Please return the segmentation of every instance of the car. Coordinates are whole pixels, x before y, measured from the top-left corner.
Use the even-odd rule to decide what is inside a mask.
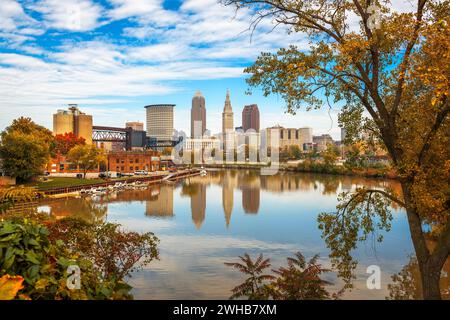
[[[148,175],[148,172],[144,170],[137,170],[139,171],[135,171],[134,174],[137,175]]]
[[[123,172],[119,174],[122,176],[132,176],[135,174],[131,173],[127,173]]]

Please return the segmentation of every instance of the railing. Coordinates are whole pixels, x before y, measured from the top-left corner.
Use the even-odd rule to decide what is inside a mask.
[[[31,212],[35,210],[39,205],[39,202],[35,201],[31,201],[33,202],[27,202],[15,203],[4,212],[6,214],[15,214],[20,213]]]

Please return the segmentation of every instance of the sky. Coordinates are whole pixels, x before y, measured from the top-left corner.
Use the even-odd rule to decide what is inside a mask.
[[[261,52],[274,52],[279,48],[294,44],[306,50],[309,44],[303,34],[288,34],[281,28],[274,29],[271,20],[263,20],[251,36],[249,29],[252,17],[250,12],[222,6],[215,0],[31,0],[0,0],[0,131],[20,116],[27,116],[52,130],[52,114],[72,103],[78,104],[82,111],[93,115],[94,124],[123,127],[126,121],[145,121],[145,105],[163,103],[175,103],[174,128],[189,133],[191,100],[197,90],[202,92],[206,100],[207,128],[213,133],[221,132],[221,116],[227,88],[230,92],[235,126],[240,126],[242,109],[247,104],[258,104],[261,115],[261,129],[278,124],[287,127],[312,127],[315,135],[327,133],[340,140],[340,130],[337,123],[338,106],[326,107],[316,111],[299,111],[295,116],[284,114],[285,102],[278,96],[263,97],[260,90],[254,88],[251,95],[246,94],[247,86],[243,69],[252,64]],[[392,0],[395,10],[408,11],[412,8],[410,0]]]

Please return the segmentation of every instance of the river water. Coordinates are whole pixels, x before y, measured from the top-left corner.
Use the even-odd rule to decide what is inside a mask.
[[[274,268],[285,264],[285,258],[300,250],[307,258],[319,253],[322,265],[329,267],[329,252],[318,228],[317,215],[321,212],[333,211],[337,203],[337,194],[362,186],[399,189],[399,185],[395,181],[324,175],[284,172],[271,176],[261,176],[257,170],[219,170],[210,172],[204,177],[196,176],[178,182],[152,186],[145,190],[129,190],[100,197],[62,200],[48,204],[44,209],[57,217],[73,215],[89,220],[100,219],[119,223],[129,230],[138,231],[150,231],[160,238],[160,259],[134,274],[129,283],[134,287],[133,292],[136,299],[227,299],[230,295],[230,290],[243,280],[243,275],[223,264],[237,260],[238,256],[248,253],[254,257],[260,253],[271,260]],[[392,275],[400,272],[414,254],[405,213],[401,210],[393,209],[392,231],[385,233],[381,244],[371,238],[358,246],[352,255],[358,262],[353,290],[345,293],[344,298],[359,299],[383,299],[389,294],[388,287]],[[366,284],[368,276],[367,267],[371,265],[378,265],[381,271],[381,288],[369,290]],[[332,272],[324,277],[333,282],[330,291],[340,288],[342,283]]]

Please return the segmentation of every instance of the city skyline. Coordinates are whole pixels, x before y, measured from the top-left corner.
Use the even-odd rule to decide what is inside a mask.
[[[177,104],[173,127],[190,133],[189,121],[191,95],[200,88],[208,102],[207,128],[214,132],[220,132],[224,89],[229,88],[233,95],[232,101],[236,111],[249,104],[258,104],[261,114],[261,129],[278,123],[287,127],[301,127],[311,123],[318,134],[329,133],[337,140],[340,134],[336,116],[340,106],[334,106],[329,116],[327,107],[312,112],[298,111],[296,116],[285,115],[285,102],[278,96],[264,97],[258,88],[248,97],[243,69],[251,64],[260,52],[273,52],[292,43],[307,48],[306,36],[296,34],[287,35],[282,32],[271,33],[273,26],[269,21],[259,24],[250,42],[250,32],[246,31],[251,20],[251,13],[242,9],[237,15],[232,7],[223,7],[214,0],[160,1],[149,1],[143,6],[132,0],[110,1],[86,0],[79,4],[75,1],[26,1],[5,0],[0,2],[0,39],[2,43],[0,50],[0,131],[19,116],[28,116],[41,125],[51,129],[52,120],[48,115],[68,104],[77,104],[94,117],[94,125],[122,126],[127,121],[146,121],[142,106],[161,103]],[[393,3],[394,11],[411,11],[411,4],[405,0]],[[240,123],[240,118],[235,118],[234,123]]]
[[[259,113],[258,105],[252,103],[247,105],[242,106],[242,108],[236,108],[238,112],[234,112],[233,100],[230,96],[229,90],[226,90],[225,103],[228,98],[232,108],[233,123],[232,126],[234,132],[236,127],[243,127],[243,113],[247,108],[256,106],[257,111],[260,124],[259,129],[263,130],[274,127],[280,126],[284,128],[295,128],[299,129],[307,127],[313,129],[314,135],[328,134],[336,141],[341,140],[341,128],[337,126],[337,120],[330,120],[330,125],[334,124],[337,128],[328,129],[323,132],[318,130],[318,127],[310,124],[306,125],[300,125],[304,120],[298,119],[297,115],[286,115],[286,119],[296,121],[270,122],[273,118],[271,113],[265,120],[265,115]],[[169,105],[173,106],[173,129],[179,133],[184,132],[187,136],[191,137],[192,133],[192,104],[187,118],[183,117],[183,124],[181,128],[176,126],[177,111],[179,113],[179,107],[175,108],[176,104],[160,103],[162,104],[153,104],[148,106],[157,105]],[[149,107],[145,105],[143,115],[135,119],[125,121],[123,115],[119,117],[115,118],[112,126],[120,128],[138,124],[143,127],[144,131],[147,131],[148,123],[148,112],[144,111]],[[220,121],[220,127],[215,126],[216,130],[211,130],[208,126],[208,117],[205,126],[207,133],[213,135],[223,133],[223,115],[224,107],[222,102],[222,112],[209,116],[209,121],[214,123]],[[203,98],[203,104],[206,110],[205,98],[200,90],[197,90],[191,99],[192,102],[199,97]],[[112,125],[110,122],[101,122],[92,115],[92,122],[94,126]],[[70,104],[57,109],[57,111],[75,105],[85,110],[89,110],[89,108],[84,106],[79,106],[75,104]],[[323,117],[317,117],[313,116],[316,120],[323,120]],[[48,127],[50,130],[54,130],[54,124]],[[291,125],[286,125],[286,123],[291,123]],[[136,128],[135,130],[141,130]]]

